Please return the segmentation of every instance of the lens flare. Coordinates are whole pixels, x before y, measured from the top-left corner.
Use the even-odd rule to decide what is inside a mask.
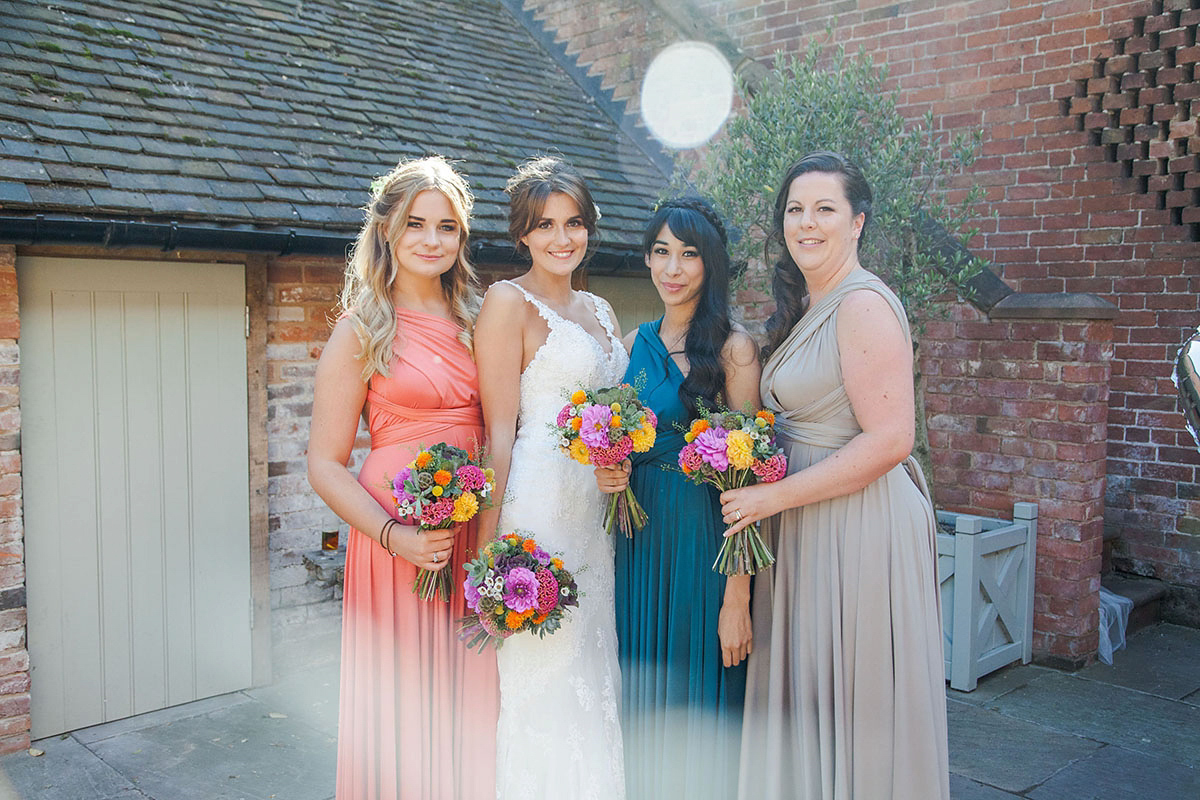
[[[707,142],[721,127],[731,110],[733,97],[733,72],[727,60],[715,47],[701,42],[689,41],[671,45],[658,54],[650,64],[642,83],[640,108],[643,121],[650,133],[666,147],[677,149],[694,148]]]

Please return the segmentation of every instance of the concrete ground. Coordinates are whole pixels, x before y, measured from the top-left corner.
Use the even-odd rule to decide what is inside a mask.
[[[1200,797],[1200,630],[1161,624],[1134,633],[1111,667],[1099,664],[1071,674],[1035,666],[1011,666],[984,678],[973,693],[948,690],[952,798],[956,800],[1195,800]],[[270,688],[246,690],[34,742],[43,755],[13,754],[0,759],[0,800],[328,800],[333,797],[336,741],[337,667],[329,667],[285,678]]]

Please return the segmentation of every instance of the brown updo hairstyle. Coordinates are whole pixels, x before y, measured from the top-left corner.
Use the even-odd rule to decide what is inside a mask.
[[[599,212],[582,177],[561,158],[554,156],[542,156],[525,161],[508,181],[505,190],[509,197],[509,234],[518,253],[528,255],[529,249],[520,239],[532,231],[541,218],[548,198],[555,193],[565,194],[575,202],[589,236],[588,255],[594,250]]]

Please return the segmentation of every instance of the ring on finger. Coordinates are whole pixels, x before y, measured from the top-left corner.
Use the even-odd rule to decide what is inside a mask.
[[[440,560],[440,553],[436,552],[433,555],[432,559],[434,563],[438,563]]]
[[[742,519],[742,513],[739,508],[739,510],[735,510],[736,521],[741,521]]]

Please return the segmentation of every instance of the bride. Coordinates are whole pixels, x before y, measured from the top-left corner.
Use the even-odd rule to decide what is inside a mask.
[[[481,516],[480,532],[494,529],[499,514],[499,531],[527,530],[545,550],[561,556],[574,575],[583,597],[558,631],[542,639],[527,635],[509,637],[498,653],[501,705],[497,734],[497,795],[498,799],[556,797],[611,799],[624,797],[622,744],[618,716],[620,685],[614,615],[613,543],[602,528],[603,502],[591,469],[561,454],[551,424],[573,390],[609,386],[619,383],[629,361],[609,305],[599,297],[571,288],[571,275],[584,259],[598,214],[584,181],[558,158],[541,158],[525,163],[508,183],[510,233],[518,249],[533,259],[529,271],[512,281],[498,281],[487,292],[474,333],[484,417],[501,506]]]

